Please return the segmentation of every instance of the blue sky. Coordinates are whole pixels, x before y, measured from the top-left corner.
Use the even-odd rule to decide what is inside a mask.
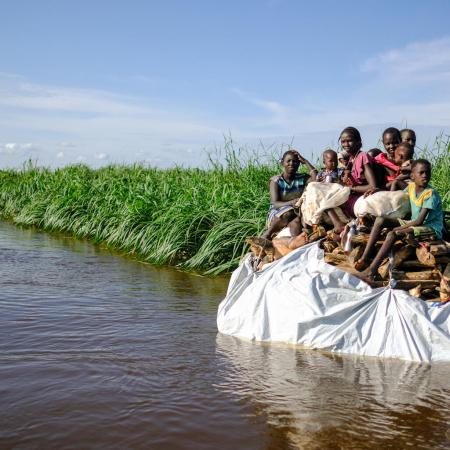
[[[340,130],[349,124],[360,128],[366,148],[375,146],[385,126],[409,126],[417,130],[419,145],[430,143],[440,131],[450,132],[450,1],[296,1],[292,0],[166,1],[33,1],[15,0],[1,4],[3,21],[0,34],[0,167],[16,165],[30,157],[45,165],[62,165],[80,161],[95,165],[116,162],[144,161],[152,165],[201,164],[205,152],[223,144],[223,136],[232,136],[237,145],[257,146],[261,144],[270,149],[291,142],[307,154],[318,153],[327,146],[335,147]]]

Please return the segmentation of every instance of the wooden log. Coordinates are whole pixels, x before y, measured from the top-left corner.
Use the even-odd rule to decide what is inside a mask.
[[[411,271],[407,272],[399,271],[393,271],[392,275],[394,279],[399,280],[414,280],[418,281],[425,280],[440,280],[440,272],[437,270],[429,270],[425,271]]]
[[[384,279],[387,277],[389,268],[389,259],[387,258],[385,258],[380,266],[379,265],[378,271],[379,275]]]
[[[440,297],[441,301],[448,301],[450,296],[450,262],[446,267],[442,274],[442,276],[440,284]]]
[[[409,290],[416,286],[417,286],[417,280],[399,280],[394,288],[398,289]],[[434,289],[438,286],[439,282],[440,281],[434,280],[421,280],[420,283],[421,284],[423,289]]]
[[[339,246],[335,248],[332,252],[334,254],[339,254],[344,255],[344,250]]]
[[[437,256],[435,259],[437,264],[446,264],[450,263],[450,256]]]
[[[352,244],[355,245],[367,244],[369,238],[369,234],[362,233],[360,234],[354,235],[352,238]]]
[[[348,260],[349,264],[353,265],[359,260],[363,253],[364,249],[364,247],[362,246],[357,246],[355,247],[354,247],[348,256]]]
[[[326,253],[324,257],[324,260],[326,263],[336,265],[340,263],[348,261],[347,260],[347,256],[343,254],[339,254],[332,252],[334,253]]]
[[[431,244],[429,248],[430,253],[434,256],[441,255],[450,255],[450,244],[446,243],[445,241],[441,241],[441,243],[437,244]]]
[[[418,269],[416,270],[425,269],[431,269],[431,267],[427,265],[423,264],[416,260],[406,260],[401,263],[397,268],[398,270],[407,271],[413,270]]]
[[[338,243],[334,241],[329,240],[325,240],[323,241],[322,242],[322,246],[325,251],[325,252],[330,253],[337,247],[338,247]]]
[[[450,297],[445,300],[443,300],[439,297],[435,298],[427,299],[425,299],[425,301],[430,302],[439,302],[444,303],[448,301],[450,301]]]
[[[418,299],[421,295],[422,291],[422,285],[420,284],[416,286],[408,291],[408,292],[411,296],[418,297]]]
[[[410,245],[405,245],[407,246],[402,246],[402,247],[395,251],[393,261],[393,268],[395,268],[399,266],[402,262],[406,260],[412,255],[416,252],[414,247]]]
[[[416,249],[416,255],[419,262],[427,266],[431,267],[436,265],[436,260],[434,256],[430,253],[426,247],[420,247]]]

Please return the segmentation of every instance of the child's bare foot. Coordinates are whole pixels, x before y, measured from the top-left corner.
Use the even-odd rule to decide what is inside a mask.
[[[302,233],[295,237],[290,240],[288,247],[293,250],[294,249],[301,247],[305,245],[309,242],[308,235],[304,232],[302,232]]]
[[[361,258],[354,264],[354,268],[360,272],[368,268],[369,264],[369,262],[365,259]]]

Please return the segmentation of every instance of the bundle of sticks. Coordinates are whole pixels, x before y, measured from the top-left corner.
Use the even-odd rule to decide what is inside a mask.
[[[443,240],[423,243],[412,239],[407,242],[399,240],[395,243],[390,257],[385,259],[377,271],[381,280],[370,282],[373,287],[378,287],[390,285],[398,289],[408,290],[411,295],[430,301],[446,302],[450,300],[450,243]],[[352,245],[351,251],[345,252],[342,246],[330,237],[323,240],[321,245],[325,253],[325,262],[334,265],[347,272],[358,275],[354,267],[355,262],[360,258],[370,235],[362,233],[351,237]],[[378,241],[375,251],[381,247],[383,241]]]

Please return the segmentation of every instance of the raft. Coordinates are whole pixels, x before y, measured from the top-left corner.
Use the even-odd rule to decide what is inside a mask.
[[[338,353],[426,362],[450,361],[450,302],[427,302],[411,295],[406,291],[394,288],[394,282],[387,286],[374,288],[349,272],[325,262],[324,253],[317,241],[296,250],[255,272],[252,266],[250,257],[245,258],[237,269],[232,274],[226,296],[218,307],[217,324],[220,333],[254,341],[278,342]]]

